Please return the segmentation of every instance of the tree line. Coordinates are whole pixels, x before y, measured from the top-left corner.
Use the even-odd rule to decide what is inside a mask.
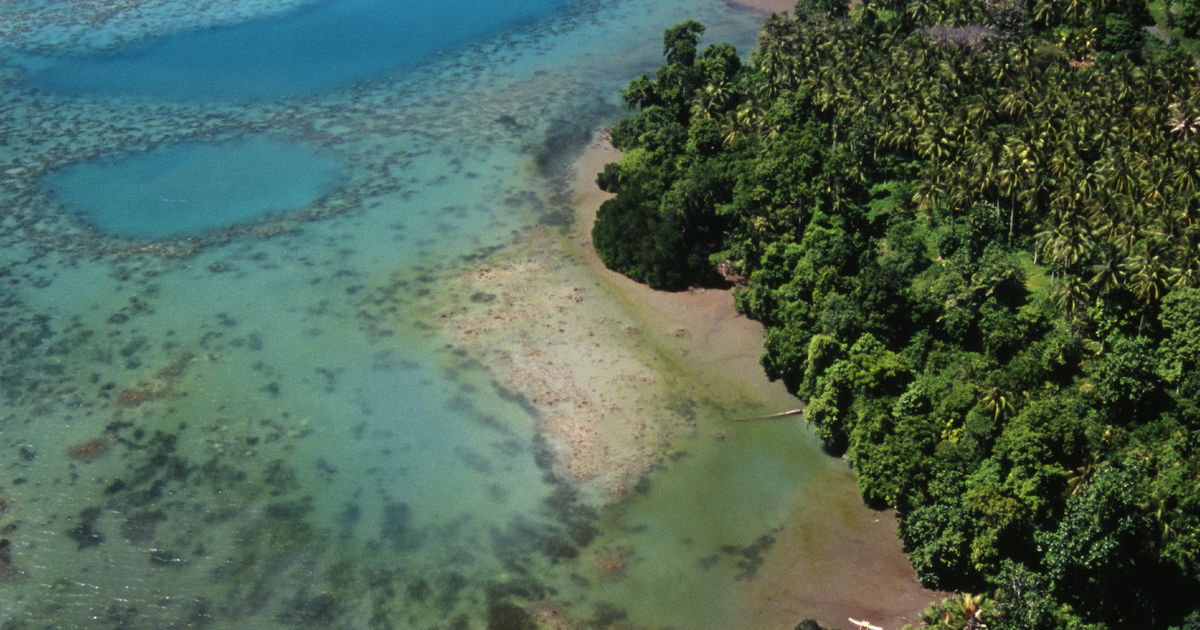
[[[1200,138],[1200,73],[1186,50],[1142,30],[1151,17],[1141,0],[864,0],[852,10],[837,0],[809,0],[764,22],[758,47],[745,61],[729,43],[700,47],[703,25],[688,21],[664,32],[664,65],[631,82],[623,97],[635,112],[612,129],[612,141],[624,154],[596,178],[600,187],[617,194],[599,210],[592,240],[606,265],[658,288],[674,289],[733,280],[738,309],[766,325],[763,367],[807,403],[806,416],[832,452],[847,453],[868,504],[898,509],[901,536],[918,577],[928,586],[965,593],[927,611],[925,622],[963,627],[981,620],[990,628],[1200,628]],[[1168,14],[1186,23],[1186,5],[1168,5]]]

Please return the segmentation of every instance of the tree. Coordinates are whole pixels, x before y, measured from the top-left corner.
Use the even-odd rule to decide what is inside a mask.
[[[1196,371],[1200,366],[1200,289],[1192,287],[1175,290],[1164,299],[1159,319],[1167,334],[1160,345],[1158,374],[1168,383],[1177,387],[1183,380],[1187,373]]]
[[[1048,573],[1058,592],[1069,596],[1081,611],[1121,626],[1146,616],[1144,597],[1129,597],[1129,589],[1147,585],[1143,572],[1152,571],[1156,564],[1148,555],[1144,542],[1154,535],[1151,523],[1139,506],[1141,502],[1139,478],[1135,470],[1125,465],[1111,465],[1098,472],[1082,493],[1068,501],[1066,512],[1055,530],[1041,536],[1038,543],[1046,549],[1044,560]]]
[[[1199,209],[1200,151],[1190,130],[1200,111],[1200,73],[1188,63],[1156,63],[1135,54],[1095,54],[1129,43],[1129,25],[1146,24],[1142,0],[1037,0],[1029,29],[1022,3],[938,0],[910,3],[868,1],[853,21],[815,1],[766,20],[759,48],[743,68],[729,46],[697,50],[698,30],[682,25],[667,32],[663,68],[630,84],[625,99],[641,110],[612,130],[623,161],[601,178],[619,194],[598,216],[595,243],[608,263],[648,282],[686,284],[718,264],[747,278],[736,294],[737,308],[765,325],[763,368],[807,402],[806,416],[830,450],[848,455],[865,501],[897,507],[905,549],[925,584],[974,594],[996,588],[997,615],[986,619],[992,630],[1163,627],[1184,621],[1200,579],[1200,301]],[[970,42],[955,24],[988,24],[1009,23],[1008,36]]]
[[[951,630],[975,630],[982,627],[986,627],[983,622],[985,614],[989,614],[996,604],[993,600],[985,598],[983,594],[971,594],[965,592],[932,605],[920,615],[927,627],[937,626]]]
[[[1089,378],[1091,393],[1107,416],[1118,421],[1129,422],[1140,416],[1149,420],[1155,408],[1146,406],[1149,396],[1158,386],[1157,370],[1158,362],[1154,355],[1154,345],[1151,340],[1140,337],[1133,338],[1118,335],[1110,340],[1111,350],[1103,356],[1088,363],[1086,372]]]
[[[694,64],[698,50],[699,39],[706,29],[704,25],[694,21],[689,20],[665,30],[663,38],[664,47],[663,52],[668,64],[690,67]]]
[[[905,543],[905,550],[918,576],[925,585],[933,587],[950,584],[977,583],[978,577],[970,563],[970,545],[975,533],[974,523],[965,507],[939,502],[915,508],[910,512],[901,515],[899,532]]]

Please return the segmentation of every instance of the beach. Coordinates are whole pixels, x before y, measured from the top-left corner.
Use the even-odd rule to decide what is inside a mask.
[[[781,13],[791,13],[796,6],[796,2],[791,0],[730,0],[734,5],[766,13],[780,12]]]
[[[573,569],[612,588],[644,569],[649,559],[621,533],[620,515],[646,509],[639,488],[679,456],[721,459],[719,455],[698,455],[697,450],[744,452],[747,427],[779,428],[815,443],[800,415],[745,421],[802,407],[781,383],[768,380],[758,362],[762,349],[763,326],[735,311],[732,290],[694,287],[680,292],[656,291],[605,268],[590,244],[590,231],[598,207],[611,196],[597,188],[594,175],[620,156],[600,130],[561,178],[575,215],[568,225],[539,227],[515,237],[511,245],[452,277],[443,298],[431,299],[424,311],[448,333],[455,350],[487,366],[499,386],[531,409],[553,456],[552,471],[582,491],[584,500],[619,519],[616,526],[606,527]],[[853,474],[843,460],[818,454],[820,473],[811,484],[783,491],[782,506],[768,520],[770,545],[752,579],[738,580],[730,594],[746,612],[738,620],[758,628],[791,628],[804,618],[815,618],[824,626],[853,630],[848,618],[865,619],[890,630],[919,622],[919,613],[946,594],[924,589],[916,579],[896,535],[895,511],[874,511],[864,505],[855,491]],[[537,616],[550,627],[573,628],[580,622],[560,600],[550,599],[540,605]],[[702,531],[707,523],[681,524]]]
[[[792,502],[787,519],[757,578],[743,592],[755,614],[755,628],[790,628],[806,617],[816,618],[823,626],[853,629],[848,618],[865,619],[890,630],[906,624],[920,625],[918,614],[931,603],[950,594],[927,590],[917,581],[896,534],[897,520],[893,510],[875,511],[865,506],[852,489],[853,474],[844,463],[838,463],[842,472],[818,488],[809,488]],[[801,404],[778,382],[769,381],[757,361],[762,351],[762,325],[735,312],[731,290],[695,288],[679,292],[656,291],[605,268],[590,245],[590,227],[600,204],[610,196],[596,188],[593,177],[608,163],[620,158],[603,132],[596,134],[584,155],[574,165],[575,206],[580,215],[574,241],[590,269],[606,283],[614,298],[624,303],[655,331],[663,346],[700,381],[727,383],[730,388],[759,398],[763,415],[790,410]],[[802,431],[800,415],[756,422],[792,422]]]

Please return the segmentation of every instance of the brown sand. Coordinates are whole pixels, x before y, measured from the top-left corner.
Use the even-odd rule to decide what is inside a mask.
[[[450,294],[460,296],[453,304],[439,303],[437,317],[450,329],[460,350],[487,365],[501,385],[519,394],[538,411],[538,427],[555,452],[555,473],[582,486],[600,504],[625,497],[634,483],[664,456],[662,445],[696,430],[691,420],[672,411],[669,402],[675,386],[665,381],[658,357],[628,314],[593,294],[603,290],[585,267],[562,260],[561,236],[544,227],[520,238],[507,255],[491,258],[487,266],[452,279]]]
[[[785,13],[791,13],[798,2],[794,0],[729,0],[730,3],[737,6],[763,12],[764,14],[776,12]]]
[[[607,195],[594,186],[595,173],[619,156],[601,132],[574,166],[573,201],[578,219],[570,232],[544,227],[519,237],[511,248],[445,283],[448,296],[429,303],[427,317],[443,322],[464,355],[488,365],[498,383],[519,394],[538,411],[539,429],[554,450],[556,473],[577,483],[596,503],[613,503],[628,495],[637,479],[671,454],[670,443],[701,431],[720,438],[721,422],[677,412],[679,403],[706,399],[716,389],[722,404],[763,416],[800,406],[781,384],[767,381],[757,360],[762,351],[762,326],[736,313],[730,291],[702,289],[673,293],[653,291],[605,268],[592,249],[589,234],[596,211]],[[855,492],[852,472],[830,461],[832,470],[818,486],[797,491],[785,526],[773,533],[778,540],[755,579],[736,586],[755,614],[754,627],[788,629],[809,616],[825,625],[852,630],[848,617],[868,620],[889,630],[917,621],[917,614],[942,594],[924,590],[917,582],[895,535],[895,515],[866,509]],[[588,556],[601,574],[619,580],[631,558],[621,549],[604,547]],[[571,628],[571,622],[549,603],[537,613],[544,627]],[[801,422],[796,417],[770,421]]]
[[[894,630],[907,623],[919,624],[918,614],[931,602],[948,595],[924,589],[916,579],[896,534],[896,517],[893,511],[876,512],[866,507],[853,490],[853,474],[845,468],[842,476],[820,489],[809,489],[795,502],[789,524],[776,534],[778,539],[757,578],[748,585],[746,595],[757,614],[755,628],[789,629],[804,618],[815,618],[823,625],[851,630],[850,617]],[[660,341],[702,380],[719,372],[719,378],[760,399],[765,414],[788,410],[800,405],[779,383],[768,382],[757,360],[762,351],[762,325],[735,312],[730,291],[700,289],[675,293],[655,291],[604,268],[590,245],[589,231],[599,205],[609,196],[595,188],[594,175],[620,156],[601,132],[576,164],[575,186],[579,231],[576,237],[592,270],[603,279],[609,292],[648,322],[655,322]]]
[[[762,325],[735,312],[732,291],[700,288],[679,292],[656,291],[607,269],[599,259],[591,245],[590,231],[600,204],[611,196],[594,186],[595,176],[606,164],[618,160],[619,154],[608,141],[605,133],[598,133],[585,155],[576,162],[574,183],[578,230],[575,238],[590,268],[604,283],[610,294],[645,321],[653,322],[658,341],[671,350],[678,367],[728,383],[730,391],[743,391],[751,396],[745,405],[761,407],[762,415],[794,409],[798,403],[780,382],[773,383],[766,378],[758,361],[762,353]]]
[[[856,494],[847,492],[843,483],[809,491],[803,503],[798,504],[791,520],[792,526],[783,530],[748,596],[759,616],[758,628],[792,628],[798,620],[812,617],[826,627],[855,628],[848,619],[866,620],[887,630],[896,630],[905,624],[920,625],[918,614],[932,602],[950,595],[924,589],[917,580],[902,550],[902,543],[896,535],[897,522],[894,511],[877,512],[866,507]]]

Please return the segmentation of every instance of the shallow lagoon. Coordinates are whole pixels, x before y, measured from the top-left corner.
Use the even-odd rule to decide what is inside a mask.
[[[245,99],[313,94],[410,67],[440,52],[447,52],[523,24],[531,24],[544,14],[568,3],[563,0],[528,0],[514,4],[475,0],[432,1],[359,0],[307,3],[284,14],[216,28],[191,29],[117,49],[57,59],[50,57],[24,60],[34,71],[29,79],[37,86],[69,93],[94,92],[134,93],[153,97]]]
[[[47,176],[43,183],[61,202],[65,211],[79,210],[82,221],[107,234],[140,239],[156,239],[184,236],[198,236],[227,227],[263,219],[309,205],[330,192],[340,179],[338,160],[297,144],[280,142],[264,137],[252,137],[221,144],[181,144],[124,157],[114,162],[84,162]]]
[[[841,473],[793,423],[734,424],[730,418],[777,410],[783,399],[761,400],[676,366],[650,323],[604,299],[604,288],[587,270],[566,262],[572,207],[563,169],[595,129],[621,115],[619,92],[629,78],[658,65],[662,28],[691,17],[709,24],[708,41],[732,40],[748,52],[759,18],[714,2],[551,2],[478,25],[470,42],[450,40],[413,52],[417,60],[347,74],[356,81],[233,95],[195,77],[164,93],[116,82],[48,91],[17,48],[3,70],[0,246],[0,462],[0,536],[9,541],[0,565],[0,618],[19,627],[104,628],[221,627],[519,628],[529,617],[595,627],[737,627],[747,614],[741,588],[752,581],[797,490]],[[288,155],[299,145],[321,156],[313,170],[254,180],[270,203],[267,214],[181,228],[176,220],[115,227],[81,216],[91,183],[68,198],[54,178],[111,164],[144,165],[187,148],[240,146],[266,135],[258,150]],[[558,408],[536,398],[539,385],[569,389],[568,374],[535,361],[542,352],[576,353],[586,335],[606,367],[588,375],[602,390],[608,423],[639,425],[639,433],[609,435],[602,467],[627,476],[570,479],[554,466],[562,447],[542,429]],[[551,315],[541,311],[491,337],[470,336],[495,313],[548,301],[562,306]],[[109,62],[74,56],[49,62],[81,71],[176,44],[149,41],[134,51],[102,51]],[[159,199],[189,199],[195,193],[236,196],[236,177],[209,191],[199,178],[179,191],[153,188]],[[534,269],[505,292],[479,280],[504,270]],[[220,38],[222,34],[176,34],[166,10],[161,30],[172,38]],[[277,16],[235,29],[276,28],[291,18]],[[308,12],[358,5],[327,3]]]

